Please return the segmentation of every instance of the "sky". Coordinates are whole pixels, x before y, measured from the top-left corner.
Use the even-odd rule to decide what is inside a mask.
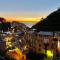
[[[18,21],[21,21],[21,22],[24,21],[26,25],[32,26],[33,24],[36,24],[32,22],[38,22],[40,20],[41,17],[45,17],[50,14],[50,13],[58,9],[60,7],[60,0],[0,0],[0,17],[3,17],[7,19],[7,21],[11,21],[12,20],[13,21],[13,20],[18,20]],[[29,23],[31,23],[29,24]],[[27,20],[27,21],[26,20]],[[26,21],[26,22],[25,21]]]

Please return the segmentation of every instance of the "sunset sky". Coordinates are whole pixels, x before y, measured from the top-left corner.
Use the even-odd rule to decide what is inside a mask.
[[[40,17],[45,17],[52,12],[56,10],[60,7],[60,0],[1,0],[0,3],[0,17],[3,17],[7,19],[7,21],[11,21],[15,20],[18,21],[23,22],[27,25],[31,26],[36,23],[37,22],[42,18]],[[30,24],[29,25],[29,23],[30,23]],[[35,22],[35,23],[34,23],[34,22]]]

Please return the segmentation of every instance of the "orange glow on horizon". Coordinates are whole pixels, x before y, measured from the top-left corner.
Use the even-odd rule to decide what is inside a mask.
[[[39,22],[41,18],[6,18],[6,21],[10,22],[14,21],[23,22]]]

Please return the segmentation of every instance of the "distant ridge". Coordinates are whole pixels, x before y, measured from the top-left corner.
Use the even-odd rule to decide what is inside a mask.
[[[17,22],[18,21],[14,21],[11,23],[11,27],[13,27],[18,30],[24,30],[22,31],[27,30],[30,28],[23,23]]]

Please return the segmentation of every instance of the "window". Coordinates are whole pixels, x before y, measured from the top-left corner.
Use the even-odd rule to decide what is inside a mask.
[[[48,38],[44,38],[44,43],[46,43],[44,44],[49,43],[49,39]]]

